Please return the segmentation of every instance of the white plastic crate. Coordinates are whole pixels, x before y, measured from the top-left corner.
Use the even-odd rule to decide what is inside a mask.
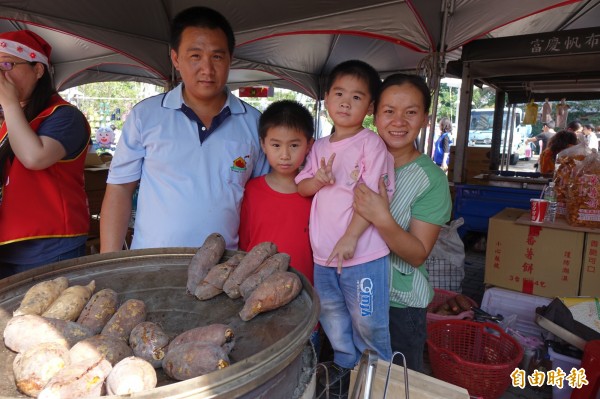
[[[484,293],[481,305],[481,309],[493,315],[500,314],[506,319],[511,315],[516,315],[517,319],[514,328],[525,335],[539,337],[545,330],[538,326],[535,322],[535,308],[548,305],[551,301],[551,299],[544,297],[517,292],[497,287],[493,287],[486,290]]]

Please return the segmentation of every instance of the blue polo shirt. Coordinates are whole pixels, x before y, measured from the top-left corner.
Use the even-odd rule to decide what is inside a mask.
[[[240,206],[246,182],[251,178],[268,173],[269,166],[260,146],[257,129],[260,114],[258,110],[234,96],[227,89],[227,100],[220,114],[213,120],[211,129],[206,129],[196,115],[184,104],[181,84],[169,92],[149,98],[136,105],[127,117],[111,164],[107,182],[111,184],[122,184],[140,180],[132,248],[179,247],[199,247],[210,233],[217,232],[224,236],[228,249],[237,249]]]

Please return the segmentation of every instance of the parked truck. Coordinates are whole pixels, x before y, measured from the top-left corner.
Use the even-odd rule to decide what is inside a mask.
[[[513,119],[506,107],[503,114],[502,138],[500,149],[500,155],[509,160],[509,165],[516,165],[520,159],[525,159],[530,156],[530,152],[526,151],[527,145],[524,140],[531,135],[531,125],[522,125],[523,115],[523,111],[519,108],[515,108],[515,116]],[[483,108],[481,109],[472,109],[468,140],[469,146],[480,147],[490,147],[492,143],[492,131],[494,115],[494,108]],[[508,145],[511,129],[513,133],[512,140],[512,147]],[[509,121],[513,122],[512,128],[507,129]]]

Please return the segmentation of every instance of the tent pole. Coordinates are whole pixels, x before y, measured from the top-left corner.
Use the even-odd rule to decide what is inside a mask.
[[[433,60],[433,67],[431,79],[429,83],[430,87],[433,91],[432,102],[432,107],[430,115],[430,126],[426,131],[427,143],[427,147],[426,151],[427,155],[431,157],[433,152],[434,136],[435,129],[437,122],[437,111],[438,107],[439,91],[441,79],[445,74],[445,65],[446,43],[445,44],[448,26],[448,17],[454,12],[455,0],[442,0],[442,26],[441,35],[437,51],[434,55]],[[421,140],[421,144],[424,144],[424,140]],[[419,149],[424,152],[423,148]]]

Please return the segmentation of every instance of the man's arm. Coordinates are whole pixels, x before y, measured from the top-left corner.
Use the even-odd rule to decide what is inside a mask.
[[[100,216],[100,252],[104,253],[122,250],[131,217],[132,205],[132,197],[138,183],[136,180],[135,182],[120,184],[107,184],[106,190],[102,205]]]

